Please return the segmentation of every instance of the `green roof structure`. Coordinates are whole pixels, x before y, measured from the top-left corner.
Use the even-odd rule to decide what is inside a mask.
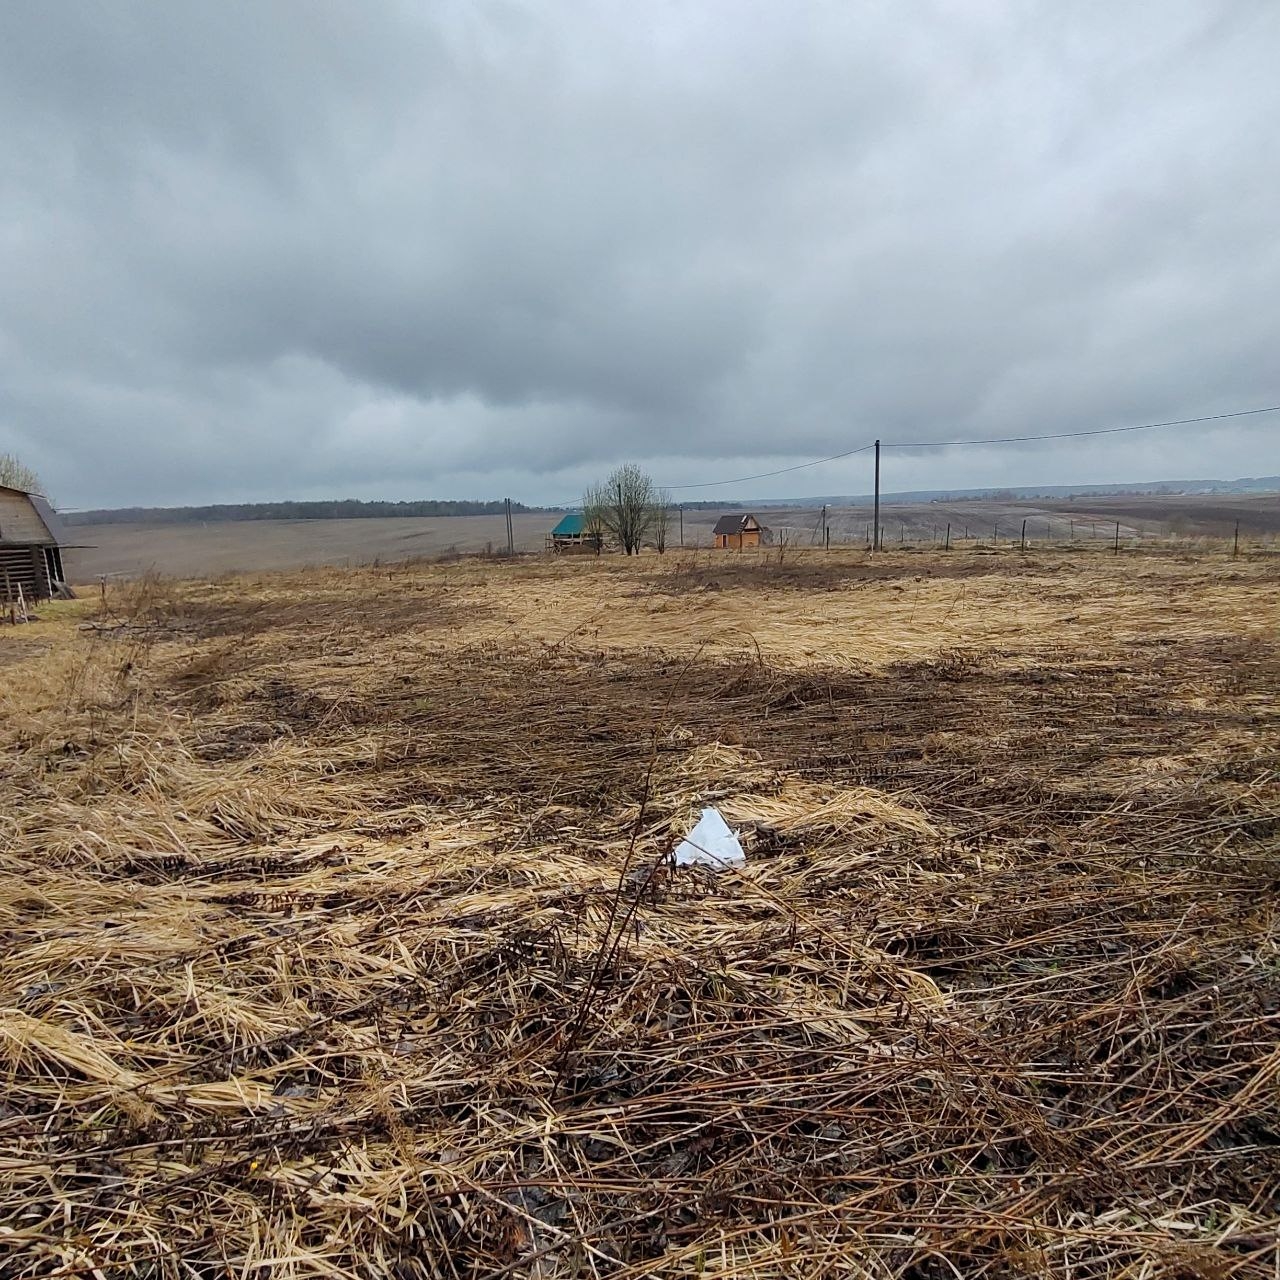
[[[582,537],[585,532],[585,520],[582,512],[570,512],[564,516],[552,531],[552,537]]]

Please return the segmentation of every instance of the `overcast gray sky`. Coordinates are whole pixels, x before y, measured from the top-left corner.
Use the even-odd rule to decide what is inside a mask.
[[[635,458],[673,487],[770,469],[863,442],[1032,433],[1180,418],[1280,402],[1280,5],[1266,0],[920,0],[916,3],[550,0],[70,3],[15,0],[0,6],[0,449],[22,454],[66,507],[327,496],[569,499],[612,462]],[[1280,474],[1280,414],[1217,428],[1181,428],[1102,441],[886,455],[887,488]],[[866,456],[732,489],[734,497],[867,491]]]

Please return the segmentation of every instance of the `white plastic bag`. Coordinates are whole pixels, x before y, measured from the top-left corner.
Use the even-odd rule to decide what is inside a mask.
[[[728,826],[719,811],[714,808],[705,808],[694,828],[675,850],[674,861],[677,866],[704,865],[719,869],[740,866],[745,863],[745,855],[737,836]]]

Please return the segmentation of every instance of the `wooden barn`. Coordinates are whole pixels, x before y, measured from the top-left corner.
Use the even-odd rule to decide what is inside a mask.
[[[767,526],[762,525],[753,513],[738,513],[722,516],[713,528],[714,546],[718,549],[741,549],[766,545],[771,541],[771,534]]]
[[[19,599],[19,587],[23,600],[39,600],[66,593],[61,547],[66,542],[60,521],[47,500],[40,495],[0,485],[0,594],[5,603]]]

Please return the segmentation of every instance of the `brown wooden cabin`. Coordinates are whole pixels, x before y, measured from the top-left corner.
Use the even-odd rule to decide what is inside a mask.
[[[766,545],[771,539],[771,532],[767,526],[762,525],[754,514],[746,513],[740,513],[722,516],[713,528],[714,546],[718,549],[741,549]]]
[[[46,499],[40,495],[0,485],[0,602],[16,601],[21,586],[22,598],[29,601],[47,599],[66,592],[61,546],[65,542],[61,522]]]

